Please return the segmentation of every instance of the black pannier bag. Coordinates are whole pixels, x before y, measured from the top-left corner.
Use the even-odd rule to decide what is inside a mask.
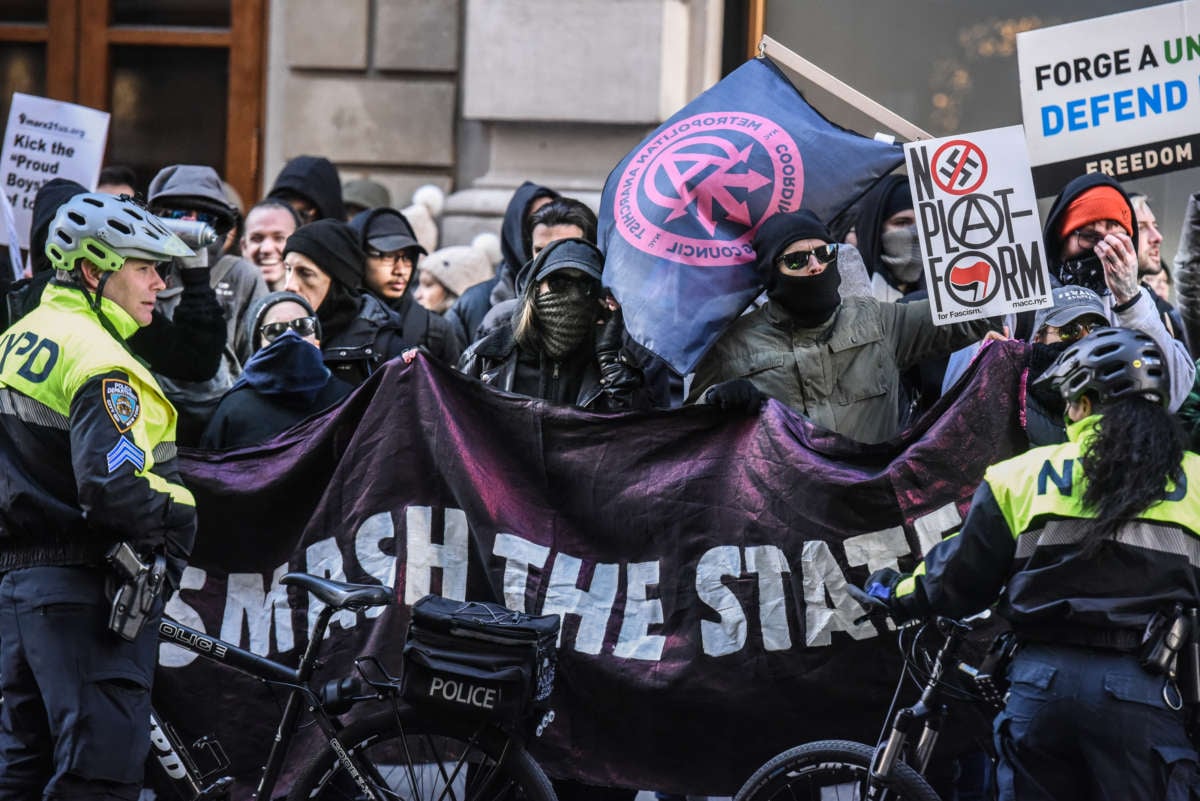
[[[404,699],[415,705],[430,705],[473,718],[484,718],[503,724],[517,723],[551,695],[555,675],[557,638],[560,626],[559,615],[536,616],[510,610],[495,603],[459,601],[428,594],[413,605],[405,644],[401,689]]]

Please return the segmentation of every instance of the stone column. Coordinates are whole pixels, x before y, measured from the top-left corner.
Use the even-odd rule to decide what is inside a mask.
[[[465,0],[458,191],[448,197],[443,222],[443,242],[465,242],[482,230],[499,231],[502,215],[514,189],[526,179],[546,185],[597,206],[606,175],[644,135],[719,78],[722,0]]]
[[[271,0],[264,184],[265,193],[287,159],[300,154],[324,155],[337,165],[343,181],[368,176],[391,189],[394,205],[403,209],[417,186],[431,182],[449,191],[455,164],[455,125],[459,74],[460,0]]]

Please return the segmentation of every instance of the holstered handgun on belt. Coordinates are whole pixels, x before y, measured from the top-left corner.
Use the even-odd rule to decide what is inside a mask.
[[[106,557],[121,582],[114,596],[109,621],[109,629],[127,641],[135,641],[151,613],[164,585],[166,570],[166,558],[161,554],[154,556],[149,563],[143,562],[128,542],[120,542],[110,549]]]

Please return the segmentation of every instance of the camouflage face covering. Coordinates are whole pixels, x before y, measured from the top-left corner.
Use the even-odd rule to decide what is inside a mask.
[[[536,296],[534,302],[544,350],[553,361],[560,361],[575,350],[583,341],[597,317],[596,302],[580,292],[569,289],[565,291],[549,291]]]

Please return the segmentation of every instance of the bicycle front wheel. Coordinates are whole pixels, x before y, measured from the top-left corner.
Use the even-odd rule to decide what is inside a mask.
[[[874,755],[874,748],[855,742],[830,740],[811,743],[796,747],[777,755],[757,770],[736,794],[735,801],[881,801],[940,801],[939,797],[922,777],[906,763],[898,763],[887,780],[869,782],[870,768]]]
[[[444,719],[432,720],[409,707],[401,707],[367,717],[345,728],[337,737],[342,750],[358,756],[365,773],[362,778],[376,790],[379,798],[409,801],[557,801],[549,780],[527,751],[503,732],[493,727],[477,727]],[[358,801],[367,796],[348,773],[332,747],[326,748],[307,764],[288,795],[289,801]]]

